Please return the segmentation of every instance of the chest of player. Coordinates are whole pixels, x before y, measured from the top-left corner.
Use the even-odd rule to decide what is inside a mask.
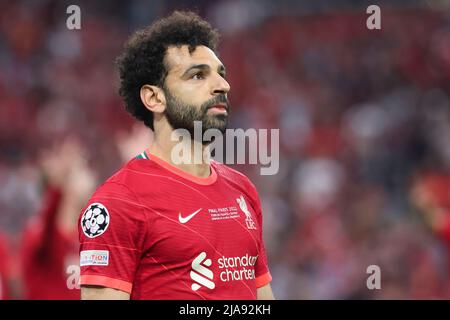
[[[172,191],[166,190],[161,196],[162,201],[153,201],[151,208],[147,213],[150,220],[148,251],[161,262],[172,263],[191,260],[192,256],[204,251],[227,256],[246,254],[256,256],[258,252],[260,227],[257,219],[255,210],[246,196],[237,190],[224,189],[206,190],[194,190],[187,188],[180,190]]]

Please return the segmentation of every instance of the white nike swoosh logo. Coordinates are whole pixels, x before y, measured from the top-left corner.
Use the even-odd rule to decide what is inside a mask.
[[[180,212],[179,214],[179,222],[184,224],[185,223],[186,223],[191,219],[199,212],[203,209],[201,208],[191,214],[185,217],[182,217]]]

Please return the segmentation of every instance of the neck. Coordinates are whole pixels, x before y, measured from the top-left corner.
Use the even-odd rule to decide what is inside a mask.
[[[173,130],[166,125],[162,130],[155,130],[154,140],[153,141],[149,148],[150,153],[160,158],[170,164],[189,174],[202,178],[205,178],[211,175],[209,145],[203,145],[200,141],[196,141],[192,139],[184,138],[180,140],[172,141],[172,134]]]

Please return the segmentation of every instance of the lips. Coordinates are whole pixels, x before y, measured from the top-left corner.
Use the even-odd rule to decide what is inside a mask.
[[[222,104],[217,104],[210,107],[211,108],[221,108],[226,110],[227,109],[226,105]]]
[[[219,104],[211,106],[207,109],[210,110],[212,110],[224,112],[227,112],[228,110],[227,106],[222,104]]]

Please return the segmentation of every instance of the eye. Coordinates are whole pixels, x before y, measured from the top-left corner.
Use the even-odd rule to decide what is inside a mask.
[[[204,77],[203,73],[200,72],[195,74],[191,77],[191,79],[196,80],[200,80],[204,79]]]

